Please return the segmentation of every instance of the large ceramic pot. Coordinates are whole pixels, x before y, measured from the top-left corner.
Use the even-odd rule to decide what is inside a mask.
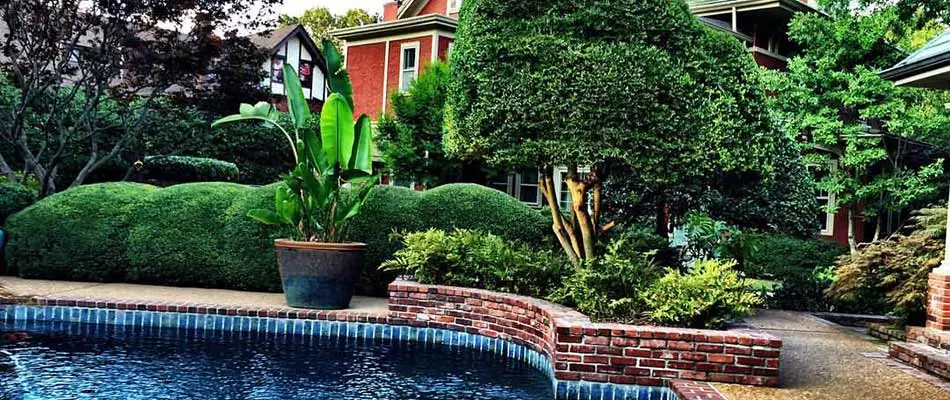
[[[278,264],[287,303],[292,307],[318,309],[343,309],[349,306],[360,274],[362,255],[367,245],[360,243],[332,243],[300,242],[288,240],[276,240]]]

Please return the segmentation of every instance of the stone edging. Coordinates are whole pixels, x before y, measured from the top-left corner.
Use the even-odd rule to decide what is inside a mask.
[[[392,323],[461,331],[505,339],[531,347],[553,359],[556,379],[567,381],[583,381],[660,386],[680,379],[766,386],[777,386],[781,340],[775,336],[752,330],[717,331],[629,325],[591,322],[589,318],[569,308],[533,298],[473,289],[426,285],[398,280],[389,286],[390,293],[389,308]]]

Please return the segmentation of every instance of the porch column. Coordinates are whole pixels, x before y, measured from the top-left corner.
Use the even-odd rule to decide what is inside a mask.
[[[945,242],[945,255],[940,267],[934,270],[929,276],[929,288],[927,306],[928,316],[927,327],[936,330],[950,332],[950,257],[948,257],[948,251],[950,251],[950,201],[948,201],[948,219],[947,223],[948,227]]]

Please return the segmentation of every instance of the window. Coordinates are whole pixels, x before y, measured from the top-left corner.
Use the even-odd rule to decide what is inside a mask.
[[[408,44],[403,44],[401,48],[400,76],[399,87],[401,92],[407,92],[413,82],[418,77],[419,61],[418,56],[419,42]]]
[[[80,60],[81,54],[79,48],[72,48],[69,52],[67,64],[70,69],[75,69],[80,67]]]
[[[817,216],[820,227],[820,235],[825,236],[832,236],[834,233],[834,221],[836,213],[827,211],[826,207],[835,202],[835,198],[834,194],[819,188],[816,193],[816,200],[820,209]],[[824,177],[828,175],[829,171],[834,171],[837,167],[837,161],[829,161],[828,170],[820,170],[813,165],[809,166],[812,171],[815,178],[815,182],[820,182]]]
[[[524,203],[536,206],[540,206],[541,202],[541,198],[539,182],[539,171],[523,171],[515,175],[516,181],[516,188],[517,192],[515,197]]]
[[[448,0],[448,13],[458,13],[459,11],[462,0]]]
[[[558,198],[559,207],[563,210],[570,210],[572,206],[572,200],[567,183],[567,172],[566,168],[558,168],[556,171],[556,176],[555,185],[559,187]],[[585,179],[590,169],[585,168],[579,168],[578,171],[581,179]]]

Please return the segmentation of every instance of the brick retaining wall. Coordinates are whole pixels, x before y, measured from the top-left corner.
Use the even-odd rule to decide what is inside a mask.
[[[390,285],[389,323],[461,331],[508,340],[534,348],[552,360],[556,378],[567,381],[586,381],[659,386],[680,379],[766,386],[777,386],[781,340],[765,333],[745,330],[716,331],[600,323],[594,323],[587,317],[569,308],[533,298],[474,289],[424,285],[412,282],[398,281]]]

